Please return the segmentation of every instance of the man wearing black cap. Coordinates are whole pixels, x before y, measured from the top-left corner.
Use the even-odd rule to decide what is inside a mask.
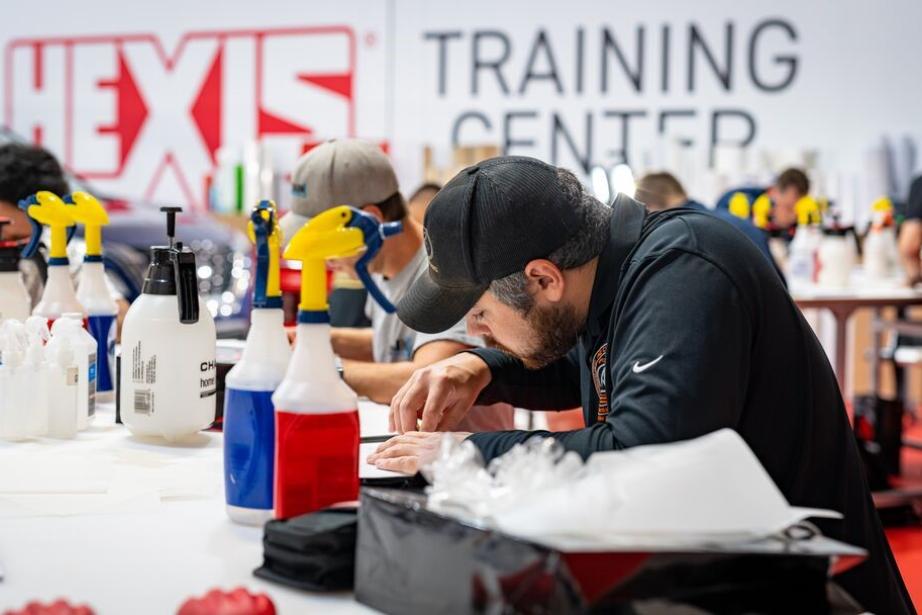
[[[495,348],[469,351],[417,371],[392,400],[391,419],[401,435],[382,445],[369,460],[382,468],[413,471],[437,450],[441,435],[431,431],[451,431],[473,403],[505,402],[534,409],[563,409],[582,404],[586,428],[563,433],[512,431],[467,435],[488,461],[535,435],[553,436],[566,448],[587,456],[597,451],[693,438],[727,426],[741,434],[792,505],[839,510],[843,521],[817,520],[826,535],[868,549],[868,560],[836,578],[865,608],[880,613],[911,613],[911,605],[872,503],[836,380],[823,350],[771,266],[752,243],[726,223],[701,212],[682,208],[646,215],[642,205],[621,194],[610,209],[589,195],[571,173],[529,158],[503,156],[463,170],[432,200],[424,223],[429,266],[397,307],[400,318],[414,330],[435,332],[467,315],[469,331],[486,337]]]

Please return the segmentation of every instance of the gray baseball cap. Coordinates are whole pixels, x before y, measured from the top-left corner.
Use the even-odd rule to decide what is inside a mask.
[[[378,146],[370,142],[356,139],[339,139],[326,142],[313,148],[299,159],[292,174],[292,186],[293,196],[291,212],[306,220],[334,206],[341,205],[361,206],[382,202],[398,191],[398,182],[390,161]]]

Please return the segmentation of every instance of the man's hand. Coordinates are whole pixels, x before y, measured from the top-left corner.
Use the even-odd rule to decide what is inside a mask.
[[[480,393],[491,380],[490,369],[482,359],[471,353],[461,353],[415,371],[392,399],[389,416],[389,429],[403,433],[417,430],[417,418],[421,415],[422,421],[418,431],[450,431],[465,417]]]
[[[374,465],[380,469],[411,474],[415,474],[420,468],[434,460],[437,456],[441,446],[442,438],[447,434],[441,433],[408,432],[402,435],[396,436],[381,444],[375,452],[367,458],[367,462]],[[448,434],[460,443],[471,434],[458,432]]]

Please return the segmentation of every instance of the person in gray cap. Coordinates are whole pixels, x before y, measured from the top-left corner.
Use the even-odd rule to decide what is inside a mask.
[[[501,157],[477,164],[452,179],[431,202],[425,220],[429,264],[397,306],[400,319],[418,331],[436,331],[467,315],[470,333],[484,336],[494,348],[470,350],[417,371],[391,402],[391,419],[402,434],[382,444],[368,460],[383,469],[413,471],[433,457],[446,436],[433,430],[453,431],[456,440],[469,439],[488,462],[535,436],[552,436],[565,448],[587,458],[595,452],[691,439],[725,427],[738,431],[791,505],[839,511],[844,519],[815,519],[824,535],[867,549],[868,560],[833,578],[868,610],[877,613],[912,613],[911,603],[887,543],[866,482],[862,462],[835,377],[826,354],[770,263],[747,237],[711,214],[683,207],[647,214],[642,204],[621,193],[609,208],[590,195],[572,173],[529,157]],[[471,404],[498,401],[535,409],[563,409],[582,404],[585,428],[567,432],[513,431],[467,435],[457,425]]]
[[[391,163],[378,146],[362,140],[346,139],[326,142],[311,150],[298,161],[292,180],[295,199],[291,211],[279,221],[286,238],[290,238],[311,217],[336,205],[352,205],[386,222],[403,221],[403,232],[388,239],[368,267],[376,284],[391,301],[396,303],[427,264],[421,225],[411,219]],[[435,334],[423,334],[410,328],[370,298],[365,303],[365,311],[371,322],[371,328],[333,328],[331,338],[334,351],[341,359],[344,379],[358,394],[386,404],[416,369],[471,348],[484,345],[481,338],[467,334],[464,319],[460,318]],[[476,432],[512,428],[513,408],[507,404],[500,403],[477,408],[465,420],[465,428]],[[328,263],[335,271],[351,271],[352,261],[339,260]]]

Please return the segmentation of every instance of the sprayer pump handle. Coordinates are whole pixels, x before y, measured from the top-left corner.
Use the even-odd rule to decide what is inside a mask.
[[[175,220],[176,214],[182,212],[182,208],[174,206],[166,206],[160,208],[160,211],[167,214],[167,235],[171,240],[175,235]]]

